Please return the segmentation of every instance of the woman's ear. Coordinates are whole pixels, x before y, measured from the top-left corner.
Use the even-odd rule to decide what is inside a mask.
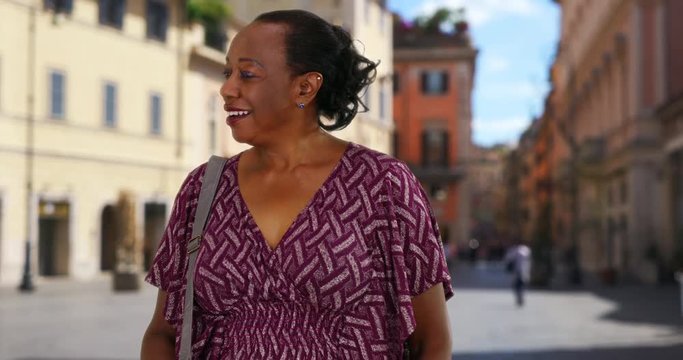
[[[298,77],[296,83],[296,104],[303,103],[305,106],[312,102],[320,89],[323,83],[323,78],[321,74],[317,72],[308,72],[310,73],[303,74]]]

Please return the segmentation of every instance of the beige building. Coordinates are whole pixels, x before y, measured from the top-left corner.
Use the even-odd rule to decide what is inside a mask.
[[[613,281],[616,274],[647,281],[655,281],[672,263],[672,255],[676,248],[671,210],[676,204],[669,200],[674,181],[676,152],[680,151],[682,143],[674,134],[663,136],[657,110],[665,117],[676,112],[666,112],[663,104],[669,104],[681,87],[670,80],[680,72],[680,62],[671,62],[676,49],[681,49],[676,40],[677,19],[673,14],[682,7],[678,1],[590,0],[557,0],[562,8],[562,32],[557,58],[552,71],[553,87],[548,110],[555,121],[562,146],[555,147],[560,158],[556,164],[557,181],[569,184],[564,193],[557,196],[555,229],[558,243],[577,246],[579,264],[584,271],[602,275],[604,281]],[[579,205],[572,211],[574,201]],[[669,158],[672,166],[666,166]]]
[[[138,237],[145,244],[140,269],[149,264],[176,193],[187,172],[206,160],[210,154],[233,155],[247,147],[234,142],[224,121],[223,104],[218,92],[221,83],[226,44],[243,22],[230,18],[228,30],[206,32],[203,26],[184,22],[185,0],[109,1],[107,7],[94,0],[53,1],[31,0],[0,0],[0,170],[0,243],[0,285],[17,285],[22,277],[27,243],[31,245],[31,272],[40,279],[51,276],[89,278],[114,267],[115,206],[121,191],[131,191],[135,203]],[[346,131],[347,139],[387,151],[391,114],[385,111],[381,122],[379,107],[371,105],[374,112]],[[375,88],[373,97],[391,96]],[[380,13],[376,5],[371,8],[375,17]],[[384,71],[384,85],[389,88]]]
[[[227,0],[233,12],[233,16],[243,22],[248,23],[263,12],[286,9],[304,9],[315,13],[333,24],[341,26],[348,30],[356,41],[355,45],[361,54],[373,61],[380,61],[375,82],[368,89],[363,99],[369,108],[368,112],[360,113],[354,121],[345,129],[334,133],[339,137],[362,144],[385,153],[390,153],[393,128],[392,103],[392,18],[384,0]]]
[[[235,153],[240,149],[228,141],[229,135],[215,120],[221,119],[222,105],[217,92],[221,79],[221,71],[206,70],[205,64],[217,57],[222,59],[222,52],[204,45],[203,26],[180,24],[178,13],[184,9],[184,1],[128,2],[124,8],[117,4],[102,9],[97,1],[49,2],[25,0],[0,0],[0,169],[0,221],[0,284],[15,284],[19,281],[25,260],[26,241],[31,241],[33,273],[42,276],[66,275],[84,279],[113,267],[114,206],[121,190],[131,190],[136,201],[139,237],[144,243],[144,263],[149,262],[176,192],[187,171],[204,161],[212,153],[227,155]]]
[[[179,184],[187,170],[201,159],[189,157],[193,140],[189,136],[190,125],[178,116],[184,73],[178,71],[180,60],[180,36],[176,1],[147,10],[144,2],[130,2],[122,13],[116,7],[100,8],[97,1],[74,1],[56,9],[45,6],[43,1],[23,0],[1,0],[0,5],[0,169],[0,195],[3,208],[0,229],[0,284],[15,284],[19,282],[24,261],[26,240],[31,240],[33,273],[44,276],[65,275],[84,279],[112,267],[111,230],[113,221],[113,207],[121,190],[132,190],[137,200],[140,238],[147,234],[148,249],[153,247],[159,231],[159,223],[165,218]],[[148,11],[158,17],[154,25],[145,20]]]

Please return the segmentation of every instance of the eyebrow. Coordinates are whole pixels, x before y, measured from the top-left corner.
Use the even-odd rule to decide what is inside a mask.
[[[262,64],[257,60],[256,59],[243,57],[238,59],[238,62],[249,62],[254,63],[260,67],[265,69],[265,66]],[[229,60],[226,56],[226,63],[229,63]]]

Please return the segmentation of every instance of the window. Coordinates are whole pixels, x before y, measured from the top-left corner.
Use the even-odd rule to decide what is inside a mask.
[[[73,0],[44,0],[44,8],[47,10],[51,10],[57,13],[71,14],[73,9]]]
[[[446,93],[448,90],[448,73],[445,71],[424,71],[422,74],[422,90],[424,94],[431,95],[438,95]]]
[[[99,0],[99,23],[105,25],[111,26],[120,29],[123,27],[123,21],[125,10],[126,0]]]
[[[433,128],[423,130],[422,137],[422,154],[423,166],[428,167],[449,167],[449,134],[445,129]]]
[[[57,119],[63,119],[65,116],[65,76],[61,72],[53,71],[50,75],[50,117]]]
[[[116,85],[110,83],[106,83],[104,89],[104,120],[105,126],[114,128],[116,126],[117,118],[116,107],[117,103],[117,90]]]
[[[627,183],[626,179],[623,179],[620,186],[620,194],[621,202],[622,204],[626,204],[628,200],[628,192]]]
[[[153,94],[150,98],[150,133],[155,134],[161,134],[162,130],[162,126],[161,122],[162,118],[162,108],[161,110],[162,101],[161,96],[157,94]]]
[[[153,39],[164,41],[166,40],[166,35],[168,23],[168,6],[164,0],[147,0],[147,37]]]
[[[613,186],[609,185],[607,187],[607,202],[608,206],[612,206],[613,204]]]
[[[204,23],[205,33],[204,42],[206,46],[213,48],[222,52],[225,52],[226,48],[227,36],[225,29],[224,24]]]

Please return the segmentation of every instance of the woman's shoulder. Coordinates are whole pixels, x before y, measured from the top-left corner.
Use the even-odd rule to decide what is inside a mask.
[[[208,164],[210,160],[209,160],[197,166],[193,170],[189,171],[181,187],[181,191],[185,191],[190,190],[197,193],[201,188],[202,183]],[[222,171],[226,172],[237,161],[241,153],[227,157],[223,157],[225,160],[225,164]]]
[[[349,166],[353,169],[365,168],[380,176],[384,177],[388,176],[393,177],[400,175],[409,174],[413,174],[406,163],[392,156],[377,150],[355,143],[351,143],[348,157],[350,162]]]

